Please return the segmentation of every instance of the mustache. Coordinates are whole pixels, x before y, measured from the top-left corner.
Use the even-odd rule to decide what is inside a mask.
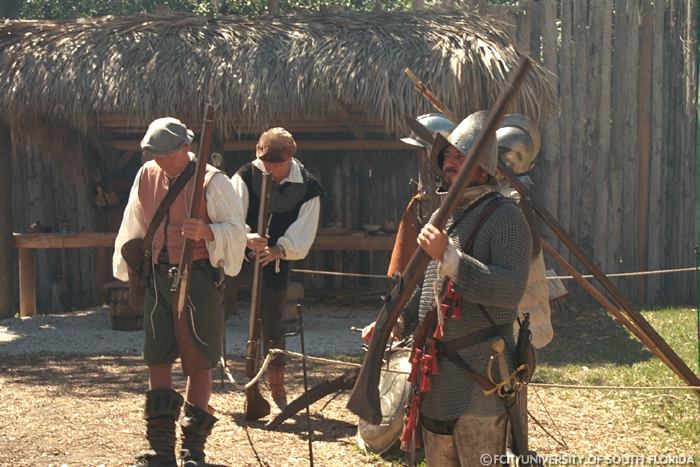
[[[445,174],[456,174],[459,172],[456,169],[452,168],[448,168],[446,169],[445,170]]]

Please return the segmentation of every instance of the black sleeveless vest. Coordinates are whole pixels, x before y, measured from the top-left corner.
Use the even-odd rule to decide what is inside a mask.
[[[276,245],[278,239],[283,236],[287,229],[297,220],[301,206],[306,202],[316,197],[324,194],[323,188],[315,177],[303,167],[299,166],[304,183],[295,183],[287,182],[280,184],[272,182],[270,201],[270,207],[271,217],[268,229],[269,240],[267,245],[272,246]],[[258,214],[260,203],[261,184],[262,172],[250,162],[240,168],[236,173],[242,178],[248,190],[249,200],[246,216],[246,223],[253,231],[257,231]],[[280,273],[275,273],[275,267],[274,262],[266,266],[263,273],[266,286],[277,290],[286,288],[289,274],[289,262],[285,260],[280,260]]]

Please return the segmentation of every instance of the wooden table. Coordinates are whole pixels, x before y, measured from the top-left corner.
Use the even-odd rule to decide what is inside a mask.
[[[113,232],[106,233],[96,232],[80,232],[78,233],[54,233],[14,234],[15,245],[19,252],[19,305],[21,317],[30,316],[36,314],[36,259],[34,250],[58,248],[112,248],[117,234]],[[372,236],[359,232],[354,234],[342,235],[318,235],[311,250],[323,251],[346,250],[373,251],[387,251],[393,248],[395,235],[387,236]]]

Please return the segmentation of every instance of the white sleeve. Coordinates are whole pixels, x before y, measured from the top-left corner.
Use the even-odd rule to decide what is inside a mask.
[[[244,181],[238,174],[234,174],[231,178],[231,183],[235,192],[241,201],[241,208],[243,211],[243,220],[245,224],[245,222],[249,205],[249,196],[248,189]],[[250,231],[250,227],[246,224],[246,233]]]
[[[207,212],[211,222],[210,227],[214,235],[214,240],[205,242],[211,263],[215,267],[223,266],[225,274],[233,277],[239,273],[244,254],[246,242],[246,230],[244,210],[240,195],[236,191],[232,183],[223,173],[217,173],[210,179],[206,190]]]
[[[455,280],[458,273],[459,263],[461,256],[460,252],[449,242],[448,245],[444,253],[442,261],[440,263],[440,274],[446,275]]]
[[[320,211],[320,197],[316,196],[310,200],[306,201],[300,208],[297,220],[288,227],[283,236],[277,240],[277,244],[282,246],[285,251],[285,259],[290,260],[299,260],[305,258],[314,242],[318,226]]]
[[[118,279],[124,281],[128,281],[128,272],[127,265],[121,254],[121,247],[128,241],[135,238],[142,238],[146,235],[147,227],[139,197],[139,181],[143,169],[139,169],[132,186],[119,230],[115,242],[113,260],[113,276]]]

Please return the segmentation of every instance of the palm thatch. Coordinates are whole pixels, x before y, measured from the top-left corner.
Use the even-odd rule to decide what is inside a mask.
[[[171,14],[110,17],[72,21],[12,21],[0,27],[0,120],[29,122],[42,116],[65,120],[80,131],[89,131],[99,115],[122,115],[137,125],[166,114],[197,120],[206,101],[220,105],[217,126],[230,135],[241,122],[263,129],[271,121],[327,117],[335,113],[339,104],[360,108],[384,122],[389,133],[405,132],[403,116],[432,111],[402,71],[409,66],[459,115],[491,106],[520,53],[501,25],[481,17],[458,13],[435,13],[423,12],[352,13],[317,16],[210,18]],[[539,120],[555,109],[551,74],[538,66],[527,80],[515,108]]]

